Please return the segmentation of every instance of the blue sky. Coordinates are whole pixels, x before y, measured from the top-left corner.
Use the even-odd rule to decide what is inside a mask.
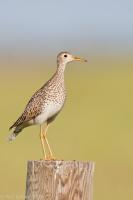
[[[87,48],[97,46],[102,46],[104,49],[109,48],[120,49],[125,48],[125,50],[132,49],[133,45],[133,1],[129,0],[94,0],[92,1],[84,0],[25,0],[0,0],[0,43],[1,49],[7,48],[12,49],[30,49],[34,51],[39,51],[43,50],[47,48],[48,51],[61,49],[64,47],[72,49],[76,49],[79,45],[82,48]]]

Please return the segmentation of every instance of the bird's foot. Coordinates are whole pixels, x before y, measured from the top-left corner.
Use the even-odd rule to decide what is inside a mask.
[[[49,161],[53,161],[60,160],[56,158],[52,155],[49,155],[45,157],[41,160]]]
[[[49,160],[53,161],[52,160],[54,161],[58,159],[56,158],[52,155],[47,156],[45,159],[45,160],[51,161]]]

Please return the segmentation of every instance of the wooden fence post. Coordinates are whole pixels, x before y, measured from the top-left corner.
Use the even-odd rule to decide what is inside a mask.
[[[94,163],[92,162],[69,161],[68,161],[28,161],[27,172],[26,191],[26,195],[25,200],[92,200],[92,182],[94,167]]]

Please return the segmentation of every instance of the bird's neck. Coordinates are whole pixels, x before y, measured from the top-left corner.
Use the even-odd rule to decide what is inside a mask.
[[[57,69],[56,73],[60,76],[64,77],[64,73],[66,65],[67,64],[61,63],[63,64],[58,64],[57,62]]]
[[[61,84],[64,88],[64,74],[65,68],[65,64],[58,65],[58,62],[57,64],[57,69],[54,75],[54,79],[56,79],[56,84],[58,85]]]

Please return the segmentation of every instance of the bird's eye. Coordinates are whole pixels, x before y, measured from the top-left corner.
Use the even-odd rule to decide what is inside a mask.
[[[66,53],[64,56],[65,57],[67,57]]]

